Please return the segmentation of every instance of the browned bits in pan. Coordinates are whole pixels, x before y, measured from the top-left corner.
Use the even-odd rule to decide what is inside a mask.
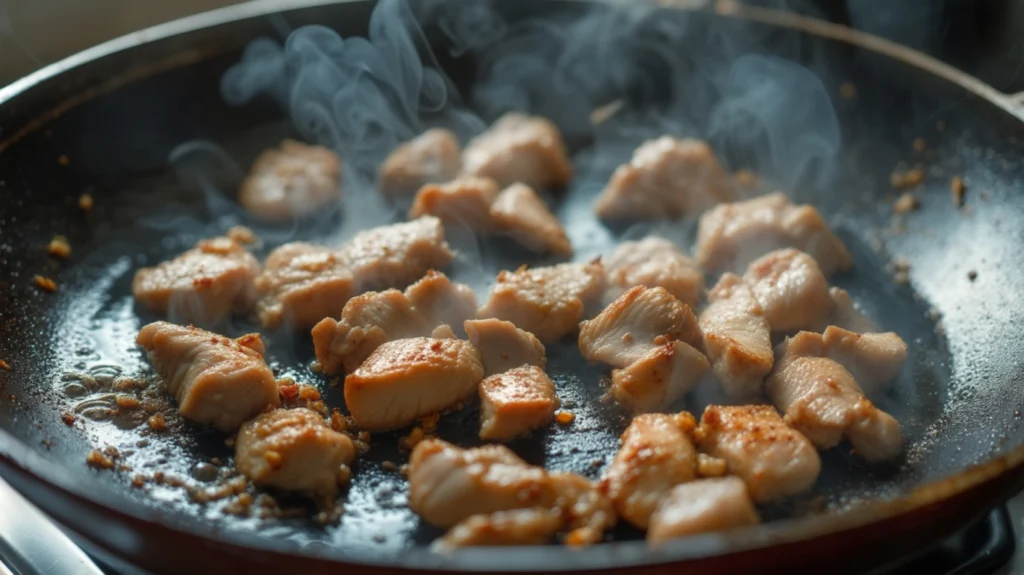
[[[119,394],[116,398],[116,405],[121,409],[126,409],[128,410],[138,408],[141,404],[140,400],[132,396],[123,394]]]
[[[909,283],[910,262],[905,258],[899,257],[893,260],[892,265],[894,281],[898,284],[905,285]]]
[[[112,459],[98,450],[93,449],[86,455],[86,463],[91,467],[99,469],[110,469],[114,467],[114,463]]]
[[[72,426],[76,421],[76,417],[70,412],[64,411],[66,412],[61,413],[61,419],[64,424],[68,426]]]
[[[89,211],[94,207],[94,202],[92,196],[88,194],[82,194],[78,199],[78,206],[81,210],[85,211]]]
[[[424,430],[420,427],[414,427],[407,436],[403,436],[399,441],[401,447],[406,449],[411,450],[421,441],[425,438]]]
[[[973,270],[970,270],[967,275],[968,279],[972,282],[976,280],[978,275],[977,271]]]
[[[47,247],[48,254],[55,257],[66,258],[70,255],[71,251],[70,245],[65,237],[57,234],[50,242]]]
[[[395,471],[399,468],[395,463],[389,460],[387,460],[382,463],[382,468],[387,471]]]
[[[6,370],[7,371],[11,371],[12,367],[5,361],[1,359],[0,360],[0,369]]]
[[[35,285],[41,289],[48,292],[55,292],[57,289],[57,284],[50,278],[38,275],[34,275],[34,281]]]
[[[895,214],[901,215],[906,214],[917,209],[919,204],[915,196],[909,192],[905,192],[893,203],[893,210]]]
[[[890,183],[893,188],[898,189],[906,189],[914,187],[920,184],[924,181],[925,175],[924,171],[919,168],[914,168],[904,172],[894,171],[890,176]]]
[[[575,419],[575,415],[572,411],[560,410],[555,416],[556,421],[561,425],[568,425],[572,423]]]
[[[965,197],[966,187],[964,180],[959,176],[954,176],[951,181],[950,185],[950,189],[955,207],[959,208],[963,206]]]
[[[131,486],[135,488],[140,489],[145,485],[145,477],[141,475],[137,475],[132,478],[131,482]]]
[[[150,429],[157,432],[164,431],[167,427],[165,419],[163,414],[158,413],[148,418],[148,425]]]

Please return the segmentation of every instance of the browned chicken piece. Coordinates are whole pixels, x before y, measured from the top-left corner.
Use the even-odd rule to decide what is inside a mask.
[[[534,334],[543,342],[553,342],[575,331],[588,306],[599,298],[604,288],[604,269],[600,262],[586,263],[568,263],[547,267],[528,269],[524,266],[515,272],[501,271],[491,292],[489,301],[477,314],[478,319],[495,318],[512,322],[515,326]]]
[[[325,317],[337,315],[353,293],[353,277],[346,264],[338,253],[326,247],[300,242],[283,244],[268,255],[263,272],[255,280],[255,287],[260,296],[256,308],[262,325],[266,328],[275,328],[283,324],[298,330],[308,329]]]
[[[377,348],[356,370],[346,377],[344,385],[345,403],[360,429],[372,431],[398,428],[413,423],[417,418],[451,408],[474,393],[483,377],[483,368],[479,354],[469,342],[456,339],[438,339],[423,337],[390,341]]]
[[[779,362],[766,382],[766,390],[771,400],[785,415],[785,422],[802,433],[821,450],[836,446],[845,434],[860,455],[871,462],[895,458],[902,450],[902,438],[900,424],[890,415],[878,409],[867,399],[849,371],[832,359],[809,354],[820,353],[820,336],[803,332],[779,345]]]
[[[766,253],[780,248],[791,247],[807,253],[815,259],[826,276],[837,270],[847,270],[852,264],[852,259],[844,244],[831,230],[818,211],[810,205],[792,205],[783,193],[774,193],[749,200],[719,205],[703,214],[699,220],[696,251],[697,260],[705,270],[740,272],[752,261]]]
[[[751,500],[744,481],[736,477],[702,479],[676,486],[665,496],[652,516],[646,538],[649,546],[657,547],[672,539],[704,533],[730,530],[759,523],[760,518]]]
[[[616,402],[635,413],[652,412],[664,409],[680,399],[700,381],[710,368],[707,358],[699,351],[685,342],[659,339],[661,343],[635,362],[625,368],[613,370],[610,394]]]
[[[536,189],[565,186],[571,178],[573,171],[561,134],[555,125],[543,118],[512,112],[503,116],[486,131],[473,139],[465,147],[462,158],[464,173],[475,176],[491,178],[504,187],[520,181]]]
[[[350,299],[343,308],[340,320],[326,317],[314,326],[311,333],[316,357],[324,374],[331,375],[354,372],[379,346],[389,341],[429,335],[436,325],[429,323],[402,292],[392,289],[381,292],[368,292]]]
[[[429,325],[436,326],[446,324],[450,326],[462,326],[465,321],[474,317],[477,309],[477,301],[473,290],[467,285],[453,282],[443,273],[431,270],[422,278],[405,289],[405,295],[415,309],[423,315]]]
[[[819,455],[808,439],[785,423],[774,407],[765,405],[723,406],[710,405],[705,410],[696,434],[698,447],[701,451],[726,461],[730,473],[738,476],[746,482],[751,498],[758,503],[772,502],[810,490],[820,473],[821,464]]]
[[[277,407],[280,401],[278,386],[271,371],[263,359],[264,347],[258,334],[250,334],[234,340],[192,326],[186,327],[160,321],[149,324],[141,329],[135,342],[145,349],[154,368],[163,380],[166,390],[177,400],[179,411],[183,417],[230,432],[269,407]]]
[[[884,391],[900,373],[907,358],[908,350],[906,342],[895,332],[879,333],[857,333],[834,326],[830,326],[823,332],[823,341],[829,357],[843,365],[854,377],[860,387],[869,395]]]
[[[573,473],[556,472],[549,475],[552,493],[546,495],[555,502],[547,506],[562,509],[569,531],[565,539],[565,543],[572,546],[587,545],[600,542],[603,538],[604,532],[615,525],[617,521],[617,514],[613,503],[603,494],[595,483],[584,477]]]
[[[306,408],[278,409],[261,415],[242,425],[235,442],[235,464],[237,469],[256,484],[285,490],[307,492],[318,495],[331,496],[336,492],[338,485],[348,477],[348,467],[356,456],[355,447],[349,437],[332,429],[322,416]]]
[[[481,403],[481,419],[480,438],[487,441],[508,441],[542,427],[551,421],[555,411],[560,405],[553,383],[541,367],[529,365],[523,365],[504,372],[489,376],[480,383],[479,391]]]
[[[480,320],[468,320],[463,324],[470,342],[480,351],[486,376],[502,373],[519,366],[528,365],[544,368],[546,364],[546,356],[545,347],[533,334],[520,329],[510,322],[496,319],[484,319]]]
[[[832,302],[832,310],[828,316],[811,327],[809,331],[823,332],[830,324],[848,330],[859,333],[875,333],[879,331],[878,326],[865,315],[846,290],[834,286],[828,291]]]
[[[580,350],[585,359],[602,362],[617,368],[626,368],[666,341],[681,341],[695,347],[701,347],[703,337],[696,318],[688,305],[681,302],[663,288],[636,286],[625,292],[592,320],[581,322],[578,341]]]
[[[205,325],[217,322],[233,311],[246,311],[256,302],[256,294],[253,282],[260,270],[259,262],[238,243],[225,236],[201,241],[193,248],[172,259],[150,268],[141,268],[135,274],[132,287],[134,297],[152,312],[167,315],[175,321]]]
[[[720,202],[733,200],[733,192],[728,175],[723,169],[711,148],[704,141],[663,136],[645,142],[635,150],[630,162],[619,166],[595,202],[594,210],[598,217],[607,220],[656,220],[678,218],[688,213],[698,213]]]
[[[561,255],[571,255],[573,249],[562,225],[533,188],[521,183],[515,183],[501,191],[490,208],[490,217],[496,231],[509,236],[528,250],[539,253],[551,253]]]
[[[341,196],[340,184],[342,161],[333,151],[321,146],[312,146],[290,139],[284,139],[279,148],[266,150],[255,160],[248,175],[239,188],[238,201],[247,212],[264,220],[278,221],[310,215],[338,201]]]
[[[444,268],[453,260],[454,254],[444,238],[444,228],[440,220],[432,216],[425,216],[412,221],[383,226],[360,232],[345,245],[341,252],[355,278],[356,292],[393,287],[402,288],[422,277],[428,270]]]
[[[621,446],[601,479],[600,488],[614,504],[619,516],[639,528],[646,529],[651,516],[661,498],[676,485],[697,479],[698,456],[691,439],[695,424],[693,416],[685,412],[674,415],[666,414],[646,414],[635,416],[621,438]]]
[[[659,237],[649,236],[641,240],[622,242],[604,263],[607,271],[609,296],[616,297],[623,291],[635,286],[662,287],[685,304],[693,306],[699,302],[704,290],[704,275],[695,261],[681,251],[670,241]]]
[[[411,219],[427,215],[435,216],[448,225],[462,225],[480,233],[490,233],[494,228],[490,213],[491,206],[498,195],[499,189],[498,184],[493,180],[486,178],[464,176],[446,183],[424,185],[417,193],[413,204],[408,214]]]
[[[385,196],[393,198],[411,195],[425,184],[451,181],[456,177],[461,167],[461,146],[456,135],[449,130],[441,128],[433,128],[408,141],[403,143],[388,156],[380,168],[378,181],[380,190]]]
[[[748,267],[744,277],[761,307],[764,316],[773,332],[783,332],[807,328],[829,315],[832,305],[827,280],[815,260],[807,254],[791,247],[770,252],[751,263]]]
[[[531,509],[513,509],[487,514],[474,515],[462,520],[431,546],[436,550],[445,550],[470,546],[521,546],[542,545],[548,542],[563,528],[564,520],[559,510]]]
[[[770,336],[770,330],[762,308],[757,301],[751,288],[739,277],[726,272],[708,294],[709,304],[700,317],[699,324],[704,334],[704,348],[713,371],[727,393],[732,397],[739,399],[749,398],[760,393],[764,379],[771,369],[774,359]]]

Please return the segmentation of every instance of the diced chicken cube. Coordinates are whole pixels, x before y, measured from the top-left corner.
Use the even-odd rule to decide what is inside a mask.
[[[665,341],[626,368],[613,370],[610,394],[616,402],[635,413],[652,412],[664,409],[680,399],[700,381],[710,368],[707,358],[698,350],[683,341]]]
[[[527,249],[539,253],[551,253],[561,255],[572,255],[572,246],[562,225],[533,188],[521,183],[517,183],[509,186],[500,192],[490,208],[490,217],[495,230],[509,236]]]
[[[481,354],[486,376],[502,373],[519,366],[528,365],[544,368],[546,364],[546,356],[545,347],[533,334],[520,329],[510,322],[496,319],[484,319],[480,320],[467,320],[463,325],[470,341]]]
[[[699,219],[696,252],[698,262],[706,270],[741,272],[749,263],[767,252],[788,247],[799,249],[814,258],[826,276],[837,270],[847,270],[852,264],[851,257],[844,244],[831,230],[818,211],[810,205],[795,206],[780,192],[748,200],[720,205],[704,213]]]
[[[386,158],[379,171],[379,188],[385,196],[393,198],[411,195],[425,184],[450,181],[456,177],[461,167],[461,147],[456,135],[449,130],[441,128],[432,128],[399,146]]]
[[[391,287],[402,288],[417,280],[429,270],[445,268],[455,256],[444,238],[444,228],[440,220],[432,216],[425,216],[412,221],[383,226],[360,232],[343,247],[342,253],[355,279],[357,293],[370,289],[381,289]]]
[[[266,328],[276,328],[282,323],[295,330],[308,329],[323,318],[338,314],[353,293],[353,276],[340,255],[327,247],[300,242],[294,242],[280,246],[268,255],[263,272],[255,280],[255,286],[260,296],[256,308],[262,325]]]
[[[670,241],[659,237],[649,236],[641,240],[622,242],[604,263],[607,271],[609,293],[610,297],[617,297],[619,293],[635,286],[662,287],[686,305],[694,306],[699,302],[704,290],[704,275],[695,261],[681,251]]]
[[[291,491],[299,491],[329,496],[335,493],[340,482],[348,477],[347,468],[356,456],[355,448],[349,437],[332,429],[322,416],[306,408],[278,409],[261,415],[242,425],[235,442],[235,464],[237,469],[256,484]]]
[[[735,477],[703,479],[679,485],[672,489],[659,504],[658,508],[652,516],[647,534],[647,543],[654,548],[672,539],[703,533],[724,531],[760,523],[760,518],[750,498],[744,481]]]
[[[857,333],[874,333],[879,331],[877,325],[871,321],[854,301],[848,292],[841,288],[833,287],[828,291],[832,302],[832,310],[828,317],[810,327],[811,331],[822,332],[831,324]]]
[[[726,272],[708,294],[709,304],[700,317],[699,324],[704,334],[704,349],[713,371],[727,393],[732,397],[740,399],[752,397],[760,393],[764,379],[771,369],[774,359],[770,336],[770,329],[761,307],[749,286],[740,277]]]
[[[132,287],[134,297],[153,313],[167,314],[170,319],[187,323],[206,325],[220,321],[232,311],[247,311],[257,299],[253,283],[260,271],[259,262],[238,243],[224,236],[201,241],[193,248],[170,260],[153,267],[139,269],[135,274]]]
[[[490,213],[491,206],[498,195],[499,188],[494,179],[464,176],[446,183],[424,185],[417,193],[413,204],[408,214],[411,219],[427,215],[435,216],[448,225],[461,225],[480,233],[490,233],[494,228]]]
[[[508,441],[544,426],[551,420],[560,403],[555,391],[555,386],[542,368],[529,365],[525,365],[487,377],[481,382],[479,389],[481,404],[481,427],[479,435],[481,439],[489,441]]]
[[[541,509],[513,509],[489,514],[473,515],[455,525],[440,539],[433,545],[435,549],[443,550],[471,546],[521,546],[542,545],[549,541],[563,528],[564,522],[561,512]]]
[[[899,375],[907,358],[908,350],[906,342],[895,332],[879,333],[857,333],[834,326],[830,326],[823,332],[823,341],[829,357],[843,365],[852,375],[862,389],[869,395],[884,391],[893,380]]]
[[[571,178],[573,170],[561,135],[557,127],[546,119],[513,112],[505,115],[497,121],[486,131],[470,141],[465,148],[462,156],[464,173],[494,179],[503,187],[520,181],[536,189],[565,186]]]
[[[815,260],[807,254],[791,247],[773,251],[757,259],[748,266],[744,279],[751,288],[772,331],[779,332],[805,329],[829,315],[832,305],[827,280]]]
[[[510,321],[518,327],[534,334],[543,342],[555,341],[575,331],[588,306],[598,299],[604,288],[604,267],[598,262],[588,264],[569,263],[531,269],[521,268],[515,272],[501,271],[491,292],[489,301],[476,315],[480,318],[494,318]]]
[[[431,270],[422,278],[405,289],[405,295],[414,308],[423,315],[429,325],[436,326],[446,324],[450,326],[462,326],[465,321],[474,317],[477,309],[477,300],[472,288],[464,284],[452,282],[445,274]]]
[[[621,446],[601,479],[600,488],[614,504],[620,517],[642,529],[646,529],[651,516],[661,498],[676,485],[696,479],[698,457],[691,438],[695,423],[692,415],[683,412],[676,415],[662,414],[647,414],[635,416],[621,438]]]
[[[774,407],[762,405],[726,406],[711,405],[706,408],[697,431],[697,444],[701,451],[726,461],[730,473],[738,476],[746,482],[751,497],[758,503],[772,502],[807,491],[813,486],[820,472],[821,464],[819,455],[808,439],[785,423]]]
[[[345,402],[354,420],[361,429],[373,431],[398,428],[413,423],[417,418],[451,408],[474,393],[483,377],[483,368],[479,354],[469,342],[456,339],[436,339],[423,337],[390,341],[377,348],[356,370],[346,377],[344,385]]]
[[[312,146],[285,138],[278,149],[266,149],[253,163],[249,175],[241,184],[238,195],[239,202],[246,211],[259,218],[271,221],[278,221],[310,215],[337,202],[341,196],[340,184],[342,161],[333,151],[321,146]]]
[[[594,204],[594,210],[598,217],[607,220],[656,220],[680,217],[688,213],[698,213],[720,202],[733,199],[733,192],[727,173],[723,170],[714,153],[705,142],[692,139],[680,140],[667,135],[645,142],[635,150],[631,161],[618,167]]]
[[[681,302],[662,287],[649,288],[637,285],[623,294],[592,320],[581,322],[578,341],[580,350],[585,359],[602,362],[617,368],[625,368],[637,361],[663,342],[678,340],[697,347],[702,345],[702,335],[695,316],[689,306]]]
[[[186,327],[164,322],[155,322],[142,327],[136,339],[137,344],[145,349],[154,368],[163,380],[166,390],[177,400],[179,412],[186,418],[230,432],[269,407],[277,407],[280,401],[278,386],[271,371],[263,359],[264,348],[259,336],[254,333],[234,340],[192,326]]]

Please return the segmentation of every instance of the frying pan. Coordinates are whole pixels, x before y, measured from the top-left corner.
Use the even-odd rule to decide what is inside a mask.
[[[825,471],[813,496],[761,511],[770,522],[754,528],[681,540],[650,552],[635,531],[620,526],[606,543],[580,551],[556,546],[521,549],[475,549],[449,556],[430,553],[424,545],[439,534],[405,508],[405,482],[386,462],[402,463],[397,433],[373,436],[369,454],[358,462],[339,525],[324,527],[302,515],[264,520],[224,515],[219,504],[193,504],[181,489],[153,484],[134,490],[131,477],[158,470],[196,484],[197,466],[232,455],[224,436],[177,420],[168,406],[169,432],[157,433],[111,404],[114,384],[150,373],[132,340],[139,326],[155,318],[136,308],[129,293],[133,270],[180,252],[198,238],[240,222],[254,225],[268,245],[296,238],[332,242],[395,214],[374,209],[371,192],[353,183],[340,210],[281,228],[249,221],[233,205],[229,190],[255,155],[284,136],[316,137],[316,130],[296,130],[273,96],[256,96],[244,105],[227,105],[220,91],[221,79],[251,41],[315,23],[348,36],[367,33],[372,3],[301,1],[246,4],[151,28],[73,56],[0,90],[0,356],[11,368],[0,372],[0,474],[68,530],[88,550],[118,567],[149,572],[334,572],[351,567],[394,573],[412,569],[492,572],[621,570],[700,573],[822,569],[854,572],[911,552],[980,516],[1024,485],[1024,379],[1022,205],[1024,112],[1013,99],[918,53],[820,22],[727,3],[708,11],[634,6],[622,22],[644,42],[624,51],[629,67],[589,62],[577,79],[599,79],[577,101],[552,101],[541,87],[516,102],[559,121],[574,150],[578,176],[569,190],[550,196],[580,253],[607,251],[616,240],[656,230],[686,245],[693,239],[693,221],[620,229],[599,225],[589,214],[594,192],[638,140],[668,129],[708,136],[729,167],[754,169],[822,210],[855,254],[855,273],[836,277],[884,328],[898,331],[911,345],[909,365],[891,392],[876,401],[902,421],[909,442],[904,459],[890,466],[865,466],[842,447],[823,453]],[[529,462],[597,477],[628,419],[600,401],[602,370],[582,363],[566,341],[550,347],[549,372],[577,421],[511,444]],[[445,33],[440,4],[422,2],[415,13],[447,79],[448,102],[434,112],[471,108],[487,121],[503,110],[473,93],[489,81],[487,46],[513,46],[512,55],[543,49],[537,42],[502,43],[503,34],[527,22],[566,22],[623,8],[583,2],[496,2],[494,38],[476,43]],[[739,62],[800,63],[804,99],[770,109],[800,118],[804,101],[827,102],[826,113],[779,139],[756,113],[743,123],[763,130],[715,130],[708,118],[730,89],[717,73]],[[507,246],[451,234],[462,255],[451,272],[481,290],[496,269],[515,265],[526,257]],[[271,333],[269,361],[278,374],[317,385],[330,405],[342,405],[338,387],[307,368],[312,355],[307,338]],[[894,223],[889,173],[902,164],[926,166],[928,177],[917,190],[920,209]],[[475,445],[478,412],[472,406],[442,419],[437,434],[462,445]],[[84,463],[89,449],[116,446],[127,470],[96,470]],[[586,125],[586,114],[596,105],[617,100],[623,104],[606,128]],[[45,247],[55,233],[68,237],[73,253],[66,261],[45,256]],[[969,182],[965,207],[956,209],[947,191],[952,174]],[[695,412],[717,398],[713,386],[701,386],[682,406]],[[909,284],[894,283],[886,263],[897,256],[909,263]],[[217,327],[234,335],[255,327],[243,318]],[[32,283],[34,274],[54,278],[58,291],[49,294]],[[89,212],[77,207],[82,193],[95,199]],[[912,142],[920,137],[928,146],[919,153]],[[816,161],[795,169],[805,155]]]

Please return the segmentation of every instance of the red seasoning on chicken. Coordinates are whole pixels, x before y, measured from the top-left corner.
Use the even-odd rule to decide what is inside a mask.
[[[427,184],[420,188],[410,209],[408,215],[412,219],[427,215],[435,216],[448,225],[462,225],[478,233],[490,233],[494,228],[490,214],[491,205],[498,195],[499,189],[498,185],[493,179],[468,176],[464,176],[446,183]]]
[[[528,433],[549,423],[560,403],[555,391],[555,385],[540,366],[523,365],[504,372],[489,376],[480,383],[481,419],[480,438],[487,441],[508,441]]]
[[[322,319],[337,314],[353,294],[354,279],[345,261],[336,251],[326,247],[300,242],[292,242],[278,247],[268,255],[263,272],[255,280],[255,286],[260,296],[256,308],[262,325],[266,328],[274,328],[283,324],[295,330],[308,329]]]
[[[452,528],[432,546],[436,550],[442,551],[466,546],[523,546],[542,545],[549,541],[563,528],[565,522],[561,510],[531,509],[513,509],[486,514],[473,515],[461,521]]]
[[[271,221],[278,221],[310,215],[336,203],[341,197],[340,181],[342,164],[341,159],[332,151],[321,146],[312,146],[285,138],[278,149],[268,149],[261,154],[253,164],[249,175],[240,186],[238,197],[239,202],[246,211],[259,218]]]
[[[573,169],[558,128],[547,119],[512,112],[503,116],[486,131],[473,139],[466,145],[462,158],[464,174],[494,179],[502,187],[521,182],[536,189],[565,186],[572,177]]]
[[[676,486],[662,499],[651,518],[647,536],[648,546],[657,547],[672,539],[703,533],[722,531],[758,524],[760,519],[743,481],[735,477],[701,479]]]
[[[393,198],[411,195],[423,185],[450,181],[457,176],[461,166],[461,147],[456,135],[449,130],[441,128],[432,128],[399,146],[386,158],[379,171],[378,184],[383,195]]]
[[[370,289],[403,288],[423,276],[428,270],[445,268],[455,256],[444,238],[444,228],[440,220],[431,216],[424,216],[412,221],[382,226],[358,233],[342,248],[341,253],[354,277],[357,293]]]
[[[551,253],[559,255],[571,255],[573,250],[570,242],[562,225],[533,188],[521,183],[517,183],[509,186],[500,192],[490,208],[490,217],[496,231],[508,236],[527,249],[537,253]]]
[[[662,287],[682,302],[691,306],[696,306],[704,292],[704,276],[695,260],[683,253],[671,241],[655,236],[649,236],[641,240],[622,242],[604,262],[607,272],[609,297],[617,297],[624,291],[635,286]]]
[[[781,332],[805,329],[829,315],[832,305],[827,280],[815,260],[807,254],[791,247],[773,251],[757,259],[748,266],[744,279],[751,288],[772,331]]]
[[[704,334],[704,348],[714,373],[726,392],[732,397],[739,399],[752,397],[760,393],[763,380],[773,366],[774,358],[770,336],[770,328],[761,306],[748,285],[740,277],[726,272],[708,294],[709,304],[700,317],[699,324]]]
[[[532,334],[518,328],[510,322],[494,319],[464,321],[464,327],[470,341],[481,354],[486,376],[502,373],[519,366],[528,365],[544,368],[546,364],[546,354],[544,345]]]

